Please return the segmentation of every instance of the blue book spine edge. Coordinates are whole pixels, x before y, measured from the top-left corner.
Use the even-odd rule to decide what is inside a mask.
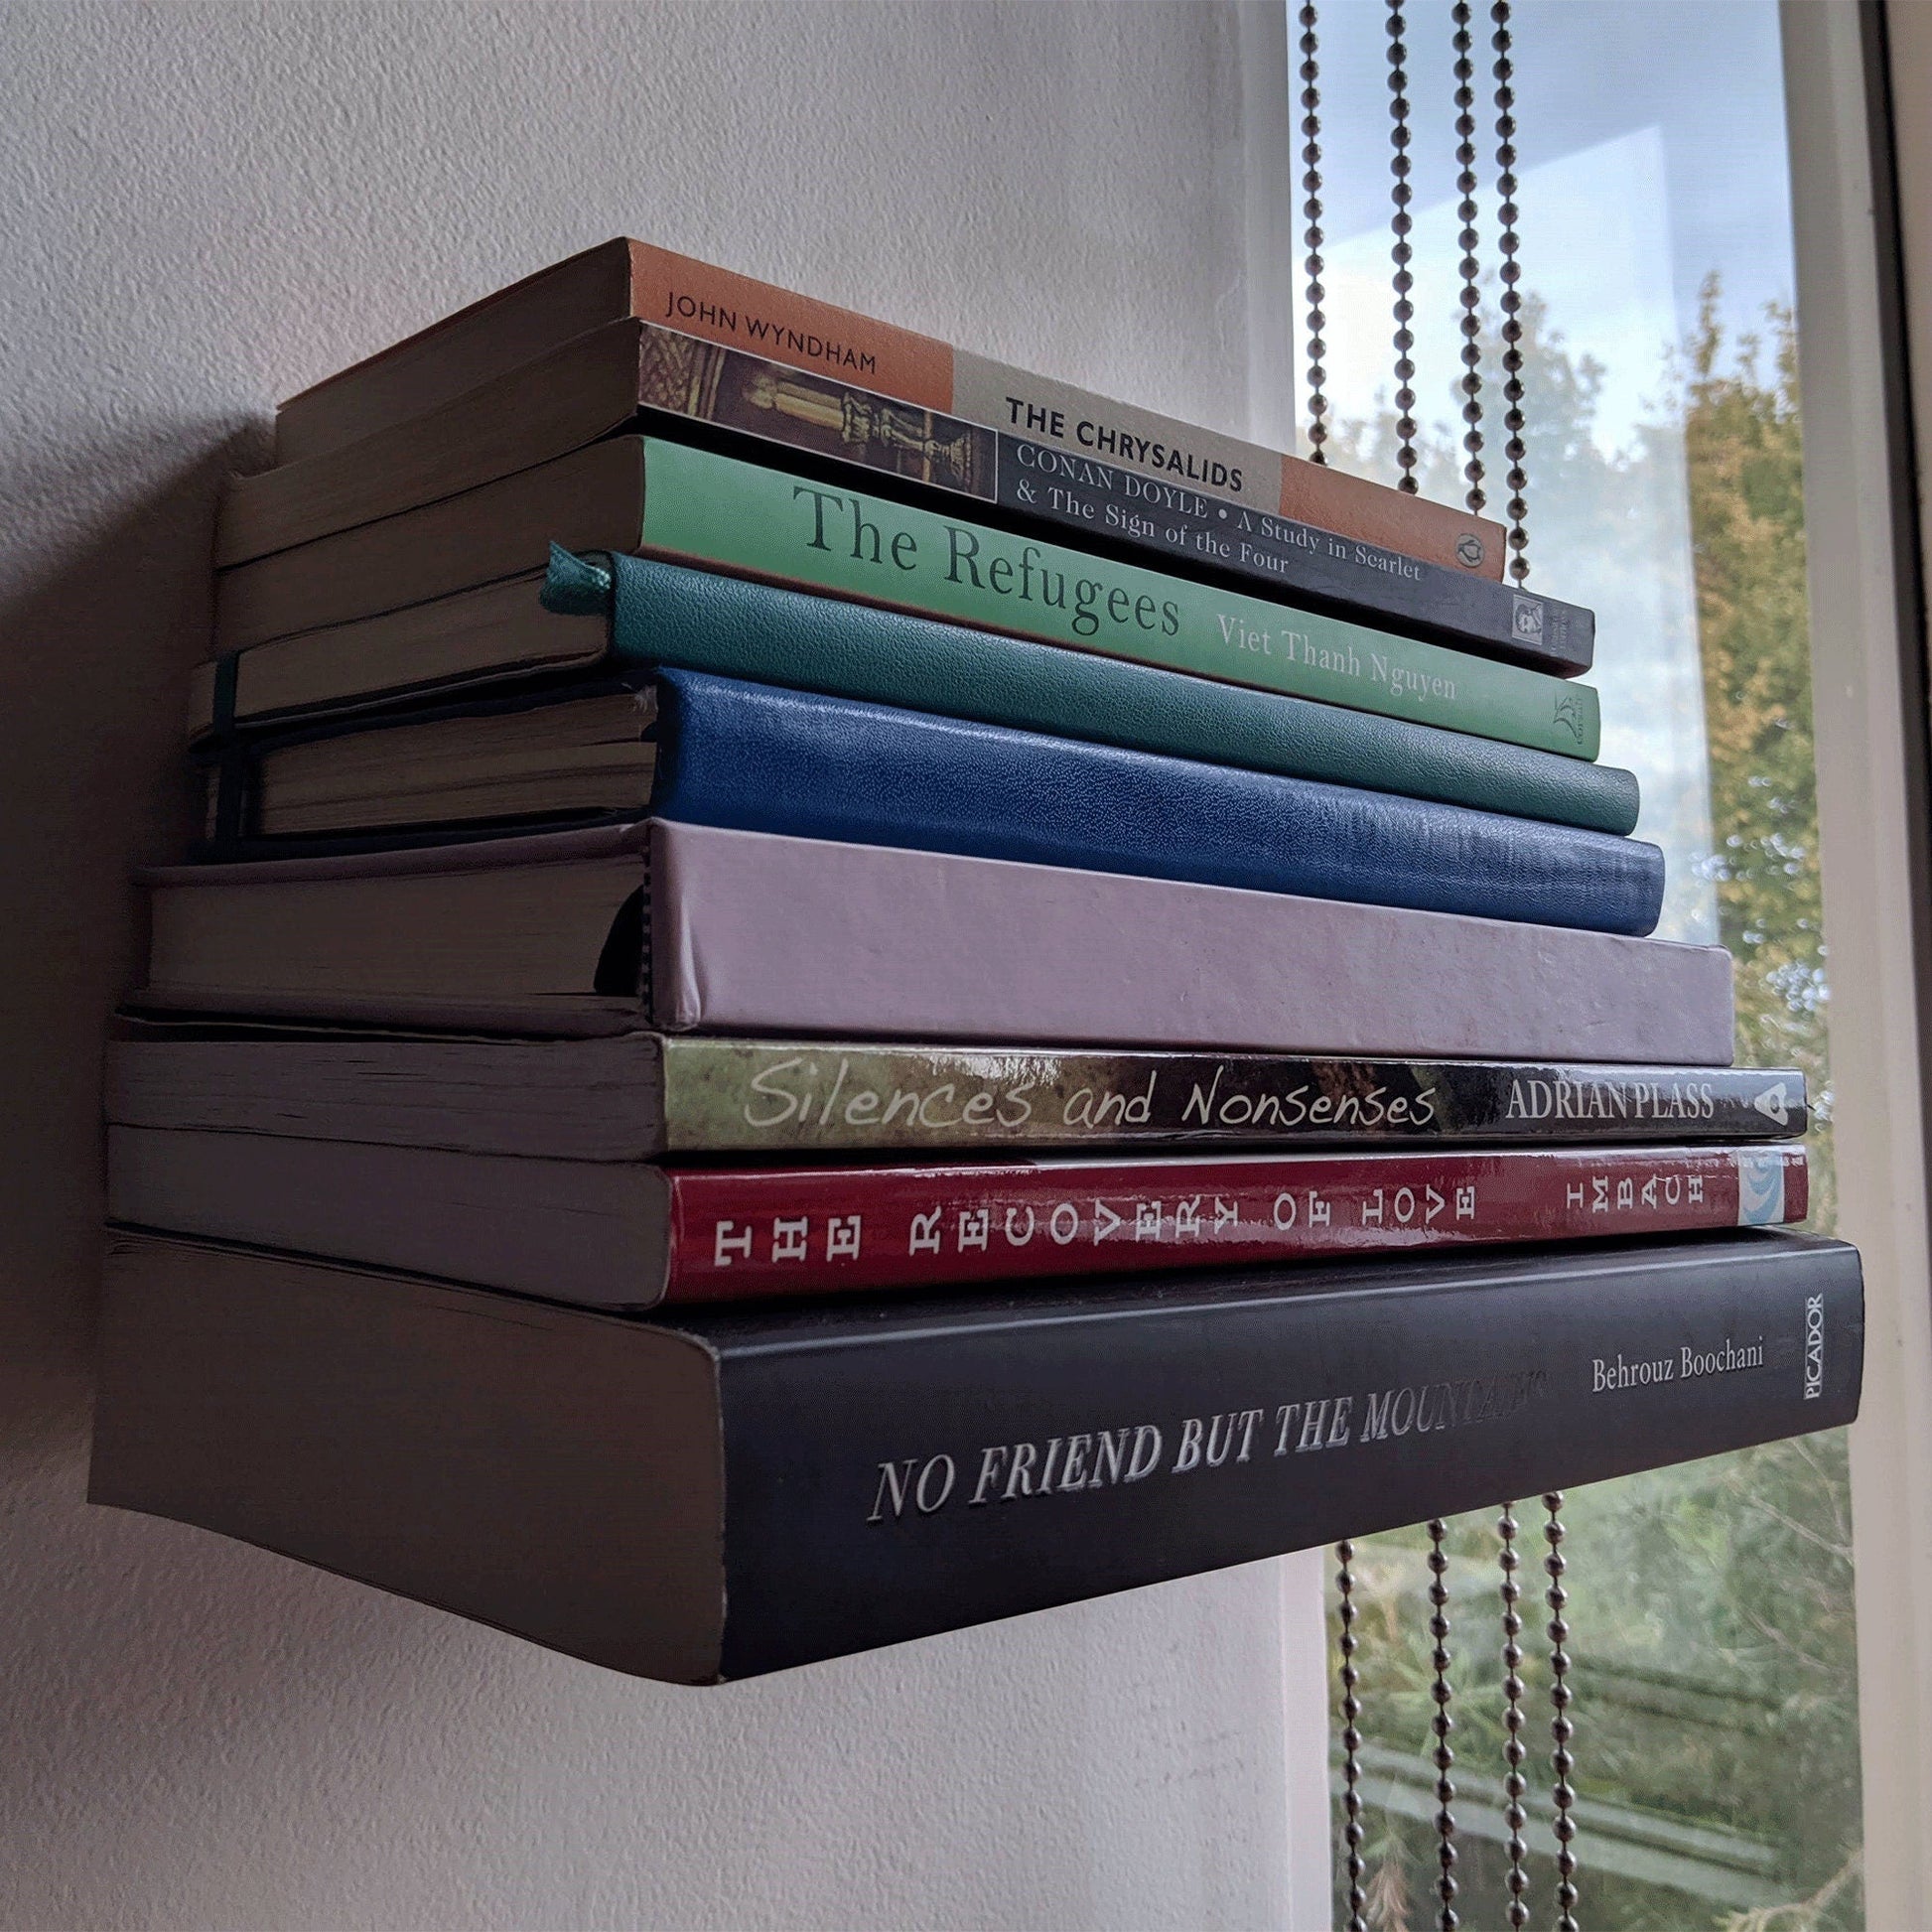
[[[1662,905],[1664,855],[1648,843],[1391,794],[1177,759],[670,668],[659,673],[659,754],[651,810],[664,817],[728,828],[1159,878],[1639,936],[1653,931]]]

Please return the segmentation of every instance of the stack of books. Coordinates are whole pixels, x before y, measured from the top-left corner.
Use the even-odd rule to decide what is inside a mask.
[[[232,483],[218,525],[216,635],[189,720],[207,804],[196,862],[151,873],[151,966],[109,1051],[111,1254],[91,1493],[236,1535],[623,1669],[692,1683],[748,1675],[1848,1420],[1859,1398],[1862,1289],[1851,1248],[1773,1229],[1806,1213],[1801,1076],[1731,1067],[1730,962],[1721,950],[1656,941],[1663,855],[1635,838],[1636,780],[1600,764],[1589,613],[1504,585],[1495,525],[639,245],[620,241],[549,269],[298,397],[280,411],[276,467]]]

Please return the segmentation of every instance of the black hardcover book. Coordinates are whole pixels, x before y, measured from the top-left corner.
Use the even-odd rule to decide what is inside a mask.
[[[990,1296],[711,1311],[646,1322],[311,1260],[127,1233],[110,1246],[90,1496],[245,1539],[623,1671],[693,1684],[746,1677],[1851,1421],[1859,1408],[1863,1324],[1859,1256],[1842,1243],[1777,1233],[1249,1272]]]

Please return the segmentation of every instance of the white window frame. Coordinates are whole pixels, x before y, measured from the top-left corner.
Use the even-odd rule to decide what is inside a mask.
[[[1903,6],[1886,19],[1869,0],[1783,0],[1782,17],[1796,248],[1819,811],[1842,1234],[1860,1245],[1865,1264],[1867,1322],[1863,1407],[1851,1438],[1867,1922],[1877,1932],[1932,1926],[1932,1295],[1927,1219],[1928,840],[1924,633],[1909,389],[1917,389],[1921,419],[1932,422],[1928,367],[1908,368],[1902,346],[1908,315],[1921,345],[1932,340],[1932,126],[1901,127],[1898,194],[1906,204],[1902,260],[1893,195],[1885,37],[1891,29],[1900,102],[1932,99],[1932,7]]]

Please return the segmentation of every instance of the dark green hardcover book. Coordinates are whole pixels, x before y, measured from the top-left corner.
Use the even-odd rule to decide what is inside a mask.
[[[970,630],[905,628],[916,621],[810,598],[791,604],[783,626],[750,639],[759,617],[732,580],[612,553],[609,571],[554,551],[545,601],[557,612],[610,611],[614,653],[625,662],[669,662],[790,683],[921,710],[984,718],[991,723],[1106,740],[1144,750],[1429,798],[1622,834],[1635,828],[1637,781],[1628,772],[1512,744],[1350,709]],[[1534,675],[1496,664],[1489,669],[1514,678]],[[1559,693],[1580,687],[1544,678]],[[761,656],[765,669],[743,663],[747,655]]]
[[[371,619],[267,641],[200,667],[192,697],[188,731],[215,757],[230,735],[447,696],[506,689],[528,680],[626,668],[682,667],[1189,759],[1386,791],[1622,835],[1636,827],[1638,783],[1628,770],[1428,726],[1157,668],[663,562],[621,555],[595,565],[552,547],[548,588],[525,576]]]

